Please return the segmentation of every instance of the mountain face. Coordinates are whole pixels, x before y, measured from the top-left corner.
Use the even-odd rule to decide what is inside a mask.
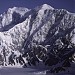
[[[52,7],[46,4],[41,5],[43,6],[39,6],[33,9],[21,8],[16,7],[12,8],[9,8],[8,11],[3,14],[0,15],[0,53],[3,53],[4,48],[7,55],[8,56],[11,52],[12,51],[18,51],[22,52],[22,50],[27,49],[27,47],[31,45],[32,46],[36,44],[37,45],[41,45],[45,46],[48,45],[52,46],[54,44],[59,44],[61,43],[60,40],[61,37],[65,37],[70,39],[71,43],[74,43],[75,45],[75,14],[71,13],[64,9],[55,9]]]
[[[8,30],[14,26],[15,25],[19,23],[24,21],[25,20],[23,16],[26,15],[24,14],[30,10],[30,9],[25,8],[21,7],[12,7],[14,8],[9,8],[7,12],[4,12],[4,13],[0,15],[0,30],[1,32],[7,30]],[[9,27],[8,28],[8,26],[9,26]]]

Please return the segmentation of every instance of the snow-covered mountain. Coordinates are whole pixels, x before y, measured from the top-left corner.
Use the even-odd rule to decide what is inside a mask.
[[[8,30],[8,26],[10,26],[9,29],[13,27],[15,25],[21,22],[23,22],[24,18],[23,20],[24,17],[22,16],[26,15],[24,14],[30,10],[30,9],[25,8],[21,7],[12,7],[14,8],[9,8],[7,11],[0,15],[0,31]]]
[[[55,43],[59,43],[58,40],[62,37],[66,36],[68,39],[68,37],[70,38],[71,42],[75,44],[75,14],[71,13],[64,9],[55,9],[49,5],[45,4],[42,5],[37,7],[36,7],[33,9],[29,9],[20,7],[20,8],[17,7],[9,8],[8,11],[3,14],[0,15],[0,53],[2,53],[4,49],[5,49],[5,50],[7,54],[7,57],[11,51],[20,51],[20,53],[23,49],[23,47],[26,48],[30,45],[38,44],[45,45],[53,45]]]

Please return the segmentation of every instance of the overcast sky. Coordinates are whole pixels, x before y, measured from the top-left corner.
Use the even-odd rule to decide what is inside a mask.
[[[74,9],[75,1],[75,0],[0,0],[0,14],[7,10],[8,8],[16,6],[17,7],[25,7],[33,9],[35,7],[46,3],[47,4],[48,4],[55,8],[58,8],[63,9],[61,8],[66,9],[71,12],[75,12],[75,7]]]

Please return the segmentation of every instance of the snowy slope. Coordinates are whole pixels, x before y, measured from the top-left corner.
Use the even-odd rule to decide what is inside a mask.
[[[4,53],[3,52],[4,47],[7,55],[8,56],[11,52],[12,51],[18,51],[22,52],[23,47],[28,47],[28,45],[40,44],[45,45],[51,45],[56,42],[57,42],[58,39],[60,39],[60,37],[66,36],[67,38],[67,36],[71,37],[71,43],[72,41],[75,45],[75,18],[75,14],[70,13],[67,11],[63,9],[55,9],[52,7],[46,4],[45,4],[41,6],[39,6],[37,7],[31,10],[30,10],[26,8],[19,8],[15,7],[13,8],[9,8],[7,12],[0,16],[0,29],[1,27],[0,32],[1,30],[0,35],[0,53]]]
[[[6,67],[0,68],[0,75],[75,75],[75,66],[74,64],[72,68],[68,68],[66,72],[54,73],[55,74],[51,73],[46,73],[46,69],[42,69],[38,68],[40,69],[29,68],[25,68],[11,67]]]
[[[46,15],[44,15],[44,11],[46,10],[50,11],[48,10],[53,10],[53,8],[48,5],[44,4],[44,5],[40,7],[42,8],[37,7],[39,8],[34,11],[33,10],[29,11],[29,12],[26,19],[25,18],[25,22],[24,20],[23,22],[16,25],[12,28],[7,31],[3,32],[5,31],[1,32],[0,31],[1,37],[0,35],[1,41],[0,40],[1,44],[1,47],[5,46],[2,44],[4,43],[6,47],[6,50],[8,48],[10,50],[14,49],[13,50],[17,49],[17,50],[22,48],[19,48],[19,46],[22,46],[23,41],[31,35],[33,36],[39,29],[39,28],[43,26],[42,24],[41,26],[41,22],[42,18],[43,18],[47,17],[48,11]],[[13,11],[16,7],[12,9]],[[47,26],[44,27],[47,28]],[[48,30],[49,29],[45,30],[48,31]],[[42,37],[44,37],[43,34]],[[37,14],[36,16],[34,15]],[[8,17],[9,18],[12,16]],[[34,37],[36,37],[35,35]]]
[[[7,12],[4,12],[3,14],[0,15],[0,31],[3,31],[4,30],[4,27],[13,25],[14,26],[15,24],[17,24],[23,21],[23,20],[20,19],[23,19],[23,17],[27,11],[28,12],[31,9],[23,8],[23,7],[13,7],[13,8],[9,8]],[[18,19],[18,20],[17,20]],[[20,20],[20,21],[19,21]]]

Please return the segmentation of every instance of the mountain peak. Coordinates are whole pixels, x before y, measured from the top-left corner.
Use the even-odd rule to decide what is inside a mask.
[[[54,8],[47,4],[43,4],[42,7],[43,8],[52,9],[53,11]]]
[[[30,9],[22,7],[12,7],[14,8],[9,8],[7,11],[0,15],[1,19],[0,24],[0,28],[4,27],[4,26],[12,24],[13,20],[15,19],[14,16],[12,15],[16,15],[15,16],[15,17],[20,18],[22,18],[25,14],[26,13],[29,11],[30,11]],[[17,15],[14,14],[16,13]]]
[[[8,11],[10,13],[16,12],[22,15],[23,15],[28,11],[30,10],[28,8],[20,7],[12,7],[14,8],[9,8]]]

